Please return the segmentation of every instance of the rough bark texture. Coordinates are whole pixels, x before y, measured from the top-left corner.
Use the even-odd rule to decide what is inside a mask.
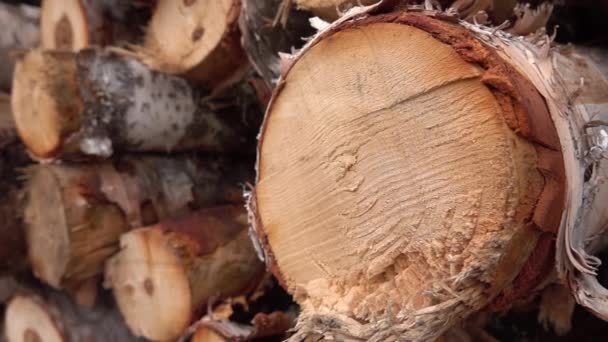
[[[230,203],[241,203],[241,183],[249,179],[247,168],[239,163],[231,163],[218,158],[186,158],[137,157],[91,165],[42,165],[33,167],[27,172],[28,182],[28,198],[25,210],[30,261],[37,277],[53,287],[75,289],[84,281],[101,273],[106,259],[118,251],[120,236],[130,229],[156,223],[160,219],[181,215],[202,207]]]
[[[88,49],[76,54],[69,53],[33,51],[24,56],[18,64],[12,101],[17,128],[23,141],[34,155],[41,159],[68,158],[83,155],[109,157],[117,149],[136,151],[167,151],[196,149],[214,152],[243,152],[254,140],[252,129],[259,123],[259,109],[253,92],[247,94],[242,86],[234,91],[241,91],[239,99],[216,97],[209,99],[209,93],[192,86],[181,78],[152,71],[136,60],[107,51]]]
[[[242,43],[251,63],[259,74],[263,77],[269,87],[273,88],[281,73],[281,60],[280,53],[292,53],[295,49],[299,49],[304,43],[303,39],[313,35],[314,31],[309,22],[309,14],[291,7],[291,1],[277,0],[262,1],[252,0],[243,0],[239,20],[239,26],[242,33]]]
[[[154,69],[173,74],[184,74],[189,78],[205,83],[213,87],[221,84],[232,78],[236,77],[246,69],[246,57],[240,45],[240,36],[237,25],[238,17],[240,10],[240,0],[200,0],[188,1],[158,0],[154,14],[148,25],[144,45],[135,49],[137,54],[142,61]]]
[[[143,339],[137,338],[130,333],[118,311],[114,306],[99,305],[92,308],[87,308],[79,306],[71,301],[70,297],[64,294],[52,291],[44,291],[45,293],[42,297],[37,295],[18,295],[9,303],[5,317],[6,336],[9,342],[35,342],[39,341],[52,342],[79,342],[144,341]]]
[[[608,132],[606,128],[608,105],[608,82],[602,60],[597,61],[592,53],[565,47],[552,48],[549,38],[542,36],[527,40],[518,40],[501,33],[495,34],[488,29],[470,26],[471,30],[482,39],[487,40],[496,46],[502,57],[527,76],[545,99],[556,127],[562,148],[567,186],[564,213],[561,218],[556,251],[556,264],[561,280],[567,282],[576,301],[603,319],[608,318],[608,290],[597,280],[597,271],[601,261],[596,255],[608,244],[604,235],[608,222],[608,215],[604,205],[608,200],[608,190],[604,182],[607,168]]]
[[[0,91],[8,91],[11,87],[15,59],[12,55],[16,50],[33,48],[39,43],[39,32],[38,23],[40,12],[38,8],[30,6],[24,5],[19,6],[2,3],[0,3],[0,23],[2,23],[2,30],[0,30]]]
[[[373,16],[366,14],[378,6],[356,10],[321,32],[297,55],[283,76],[270,104],[262,130],[258,154],[258,176],[251,203],[254,223],[266,250],[267,263],[304,308],[295,341],[317,331],[331,338],[373,341],[416,340],[435,338],[452,323],[489,304],[496,308],[505,308],[515,299],[528,295],[547,279],[553,266],[556,233],[568,220],[560,220],[573,208],[570,200],[577,190],[565,192],[565,184],[571,184],[571,167],[562,159],[586,154],[569,149],[569,134],[563,130],[566,109],[559,105],[568,98],[569,88],[561,83],[550,87],[537,78],[544,73],[547,81],[555,70],[529,70],[532,63],[543,61],[532,44],[523,50],[503,33],[495,37],[487,30],[437,13],[434,19],[422,14],[402,12]],[[443,48],[474,69],[466,81],[470,92],[478,81],[496,104],[498,121],[519,141],[511,151],[516,185],[508,199],[504,222],[491,221],[503,216],[497,212],[484,219],[483,209],[492,201],[485,197],[469,209],[457,207],[426,223],[424,214],[433,215],[429,205],[440,207],[454,193],[430,199],[418,220],[409,218],[414,203],[408,200],[404,204],[409,210],[389,213],[400,196],[394,193],[386,200],[366,197],[369,182],[381,181],[365,175],[367,162],[372,157],[364,153],[376,141],[382,141],[379,155],[396,163],[399,159],[389,158],[391,136],[382,136],[382,130],[367,142],[363,128],[354,132],[362,136],[356,139],[347,131],[335,134],[365,143],[351,152],[348,141],[325,141],[321,146],[329,146],[326,157],[334,160],[314,162],[326,155],[322,148],[313,152],[298,144],[298,136],[316,132],[313,113],[326,117],[324,110],[331,107],[333,120],[339,120],[340,103],[348,103],[346,113],[356,112],[354,108],[372,108],[354,116],[339,129],[366,119],[372,130],[383,121],[374,122],[376,116],[389,120],[390,111],[410,101],[441,105],[441,90],[448,91],[452,84],[436,85],[424,83],[425,72],[438,72],[442,79],[459,69],[446,58],[436,61]],[[451,131],[440,131],[447,123],[430,124],[421,140],[416,142],[416,153],[400,152],[415,160],[420,153],[428,170],[435,170],[434,162],[446,142],[433,148],[433,155],[425,155],[421,143],[445,136],[469,136],[455,121]],[[395,219],[388,227],[413,226],[412,235],[400,237],[389,232],[386,237],[372,213],[380,211],[379,217]],[[331,189],[326,180],[336,182],[330,175],[336,176],[342,188],[327,191],[337,202],[321,202],[324,192],[306,195],[316,181]],[[500,177],[497,172],[482,169],[468,176],[467,192],[475,188],[477,176],[488,173],[495,185]],[[486,95],[469,93],[455,96],[480,109],[486,106],[478,102]],[[382,185],[391,187],[408,167],[394,174],[384,169]],[[419,180],[412,191],[424,188],[429,175],[419,170],[410,176]],[[407,127],[417,127],[417,118],[407,124],[391,123],[408,132],[401,141],[417,135]],[[272,149],[287,135],[295,149]],[[332,261],[333,246],[352,251]],[[278,187],[284,177],[292,180],[288,194]],[[391,50],[392,46],[409,46],[407,57]],[[322,95],[305,101],[307,106],[299,107],[297,102],[315,92]],[[564,69],[573,72],[564,80],[579,80],[580,70]],[[595,211],[597,221],[590,222],[588,227],[606,227]],[[393,75],[400,73],[417,82],[410,85]],[[502,44],[501,55],[483,41]],[[431,188],[454,185],[437,178]],[[305,170],[297,177],[290,168],[297,164]],[[450,232],[446,237],[437,221],[447,223]],[[366,51],[373,51],[374,61],[365,65]],[[426,102],[424,92],[436,91],[432,101]],[[351,90],[365,99],[363,103],[348,95]],[[425,53],[423,42],[439,44]],[[531,159],[517,160],[531,148]],[[452,172],[463,172],[467,164],[459,164]],[[390,100],[385,107],[375,102],[381,98]],[[308,73],[315,64],[315,75],[330,75],[328,79]],[[355,202],[341,213],[340,204]],[[403,41],[388,43],[390,37],[402,37]],[[339,74],[340,67],[358,71]],[[332,231],[329,227],[343,227],[345,233]],[[288,228],[300,224],[301,234]],[[326,171],[314,179],[314,169]],[[480,136],[468,146],[482,144]],[[520,57],[530,50],[524,65]],[[553,97],[557,92],[563,96],[558,102]],[[390,72],[383,77],[384,62]],[[358,241],[348,248],[349,239]],[[283,120],[284,113],[289,113],[289,120]],[[349,227],[350,219],[359,222]],[[368,227],[365,220],[376,222]],[[356,255],[354,264],[347,260]],[[302,83],[300,77],[312,81]]]
[[[95,45],[101,46],[112,45],[124,45],[128,43],[137,43],[143,39],[143,28],[149,16],[149,8],[139,5],[134,1],[102,0],[46,0],[42,2],[40,26],[41,30],[41,48],[48,50],[58,50],[77,51]]]
[[[135,334],[154,340],[169,340],[178,338],[200,310],[204,310],[216,300],[245,293],[255,288],[263,273],[263,265],[259,260],[248,234],[247,215],[243,207],[236,205],[204,209],[183,218],[162,221],[157,225],[132,231],[121,238],[121,251],[109,261],[106,267],[106,285],[113,289],[115,297],[128,325]]]

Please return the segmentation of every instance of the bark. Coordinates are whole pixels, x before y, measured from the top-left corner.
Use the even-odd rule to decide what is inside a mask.
[[[357,9],[317,34],[299,53],[293,56],[272,97],[259,138],[256,188],[250,199],[251,217],[270,268],[303,308],[294,342],[319,332],[328,339],[365,341],[429,340],[437,337],[451,325],[488,306],[502,311],[517,299],[529,296],[547,281],[554,266],[557,240],[558,266],[570,281],[578,302],[605,314],[605,294],[592,274],[599,263],[592,255],[607,239],[600,237],[608,223],[605,206],[608,189],[601,180],[605,171],[607,141],[602,122],[593,121],[592,113],[605,113],[606,82],[589,62],[550,48],[548,38],[539,35],[521,40],[498,30],[454,20],[439,11],[378,13],[378,6]]]
[[[46,0],[42,2],[40,26],[41,30],[41,47],[46,50],[58,50],[77,51],[95,45],[103,46],[110,45],[123,45],[127,43],[138,43],[143,37],[143,27],[149,17],[149,7],[138,5],[134,1],[100,0]]]
[[[281,73],[282,62],[279,53],[290,53],[304,44],[303,38],[312,36],[315,32],[309,23],[309,14],[291,7],[291,1],[275,0],[267,1],[243,0],[239,22],[239,26],[242,33],[242,44],[247,53],[250,62],[269,87],[273,88]]]
[[[29,258],[36,276],[54,288],[66,288],[74,291],[85,281],[103,272],[104,261],[119,250],[120,235],[133,228],[153,224],[162,219],[184,214],[201,207],[230,203],[241,203],[241,183],[249,179],[249,171],[245,165],[216,158],[177,157],[173,158],[151,157],[136,157],[90,165],[41,165],[30,168],[26,175],[28,179],[25,218],[27,225],[27,244],[29,248]]]
[[[0,31],[0,91],[9,91],[11,87],[13,71],[15,62],[13,55],[17,50],[33,48],[38,44],[39,36],[38,20],[40,11],[38,8],[26,5],[19,6],[2,3],[0,3],[0,21],[2,24],[2,31]]]
[[[224,206],[204,209],[182,218],[162,221],[157,225],[132,231],[121,238],[121,251],[108,262],[106,268],[106,286],[113,289],[114,295],[124,317],[134,334],[154,340],[170,340],[178,338],[200,311],[205,309],[219,299],[244,294],[253,289],[262,276],[264,269],[249,238],[246,212],[242,206]]]
[[[120,341],[143,341],[143,339],[137,338],[130,333],[118,311],[114,306],[97,305],[93,308],[82,307],[72,302],[69,296],[58,292],[45,291],[44,295],[24,294],[16,296],[8,305],[5,317],[5,323],[6,335],[9,341],[16,342],[46,341],[51,342],[82,342],[89,341],[93,342]]]
[[[106,50],[90,49],[78,53],[31,51],[18,62],[12,102],[16,124],[21,138],[35,156],[41,159],[72,158],[84,155],[108,157],[116,150],[141,151],[160,151],[203,150],[209,152],[246,152],[254,139],[252,132],[259,120],[259,107],[253,95],[241,92],[238,97],[225,98],[217,96],[210,100],[209,93],[193,86],[183,79],[153,71],[135,60]],[[226,93],[240,92],[242,88],[235,87]]]
[[[241,4],[239,0],[190,0],[184,1],[158,0],[154,13],[148,25],[144,45],[136,49],[137,56],[153,69],[172,74],[182,74],[191,79],[202,82],[212,87],[216,87],[230,79],[235,78],[247,69],[246,57],[240,45],[240,36],[237,26],[237,22]]]

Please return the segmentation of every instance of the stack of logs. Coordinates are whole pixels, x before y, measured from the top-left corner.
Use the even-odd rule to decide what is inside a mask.
[[[5,306],[3,333],[10,342],[64,341],[243,341],[273,336],[298,341],[352,341],[451,340],[451,327],[480,312],[504,311],[548,289],[560,303],[543,300],[543,319],[560,331],[566,331],[575,300],[603,318],[608,318],[608,292],[593,278],[600,261],[592,255],[603,247],[608,189],[604,185],[608,138],[601,115],[608,100],[608,82],[598,71],[596,50],[557,50],[543,31],[554,7],[547,2],[531,6],[513,1],[279,0],[43,0],[40,7],[0,4],[0,89],[0,169],[0,285]],[[277,282],[292,295],[302,310],[260,303]],[[235,302],[248,313],[237,319]]]

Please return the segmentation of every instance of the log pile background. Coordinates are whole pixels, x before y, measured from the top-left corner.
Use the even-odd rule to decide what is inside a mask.
[[[282,88],[278,78],[286,73],[293,54],[317,32],[355,5],[370,5],[377,1],[237,0],[47,0],[41,1],[0,1],[0,304],[2,308],[1,341],[17,342],[62,341],[282,341],[293,335],[300,307],[273,274],[272,265],[264,263],[264,247],[253,230],[244,198],[255,182],[256,141],[272,91]],[[593,58],[608,68],[605,51],[608,46],[608,2],[585,1],[531,1],[529,5],[511,1],[443,0],[439,1],[402,1],[404,7],[430,10],[448,8],[449,21],[478,22],[520,37],[549,31],[559,44],[573,43],[593,54]],[[476,314],[446,331],[439,341],[594,341],[608,338],[608,324],[580,307],[565,287],[553,284],[526,300]],[[608,272],[600,267],[598,279],[608,287]],[[306,337],[306,341],[323,341],[323,331]],[[394,6],[398,1],[383,1],[383,5]]]

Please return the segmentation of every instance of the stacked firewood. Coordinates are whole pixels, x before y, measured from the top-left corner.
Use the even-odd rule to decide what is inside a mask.
[[[565,333],[576,301],[603,318],[608,318],[608,297],[596,277],[606,224],[608,134],[604,128],[608,88],[602,51],[590,48],[556,46],[545,30],[555,5],[548,3],[521,4],[517,1],[273,0],[43,0],[40,6],[0,4],[0,136],[0,261],[2,300],[5,304],[3,332],[9,342],[66,341],[242,341],[275,337],[303,341],[415,341],[486,335],[476,320],[490,312],[502,312],[540,297],[542,321]],[[285,289],[299,306],[275,299]]]
[[[19,173],[1,183],[12,186],[4,197],[2,216],[11,219],[2,240],[8,273],[29,269],[41,284],[25,283],[6,307],[4,332],[9,341],[104,341],[147,339],[157,341],[173,341],[188,333],[203,336],[217,330],[230,315],[215,312],[236,298],[249,305],[272,284],[250,238],[243,189],[253,181],[256,136],[270,89],[265,80],[253,72],[240,42],[238,23],[241,6],[240,1],[79,1],[47,0],[39,7],[2,5],[3,15],[15,22],[2,21],[7,36],[16,40],[4,42],[3,65],[15,65],[2,74],[13,81],[2,84],[10,94],[10,112],[7,96],[3,96],[4,134],[22,155],[29,154],[34,163],[6,155],[2,166]],[[281,312],[264,311],[238,328],[238,333],[258,336],[281,334],[292,326],[292,318]],[[189,333],[188,327],[204,316],[206,321]],[[300,38],[283,42],[283,46],[299,46]]]

